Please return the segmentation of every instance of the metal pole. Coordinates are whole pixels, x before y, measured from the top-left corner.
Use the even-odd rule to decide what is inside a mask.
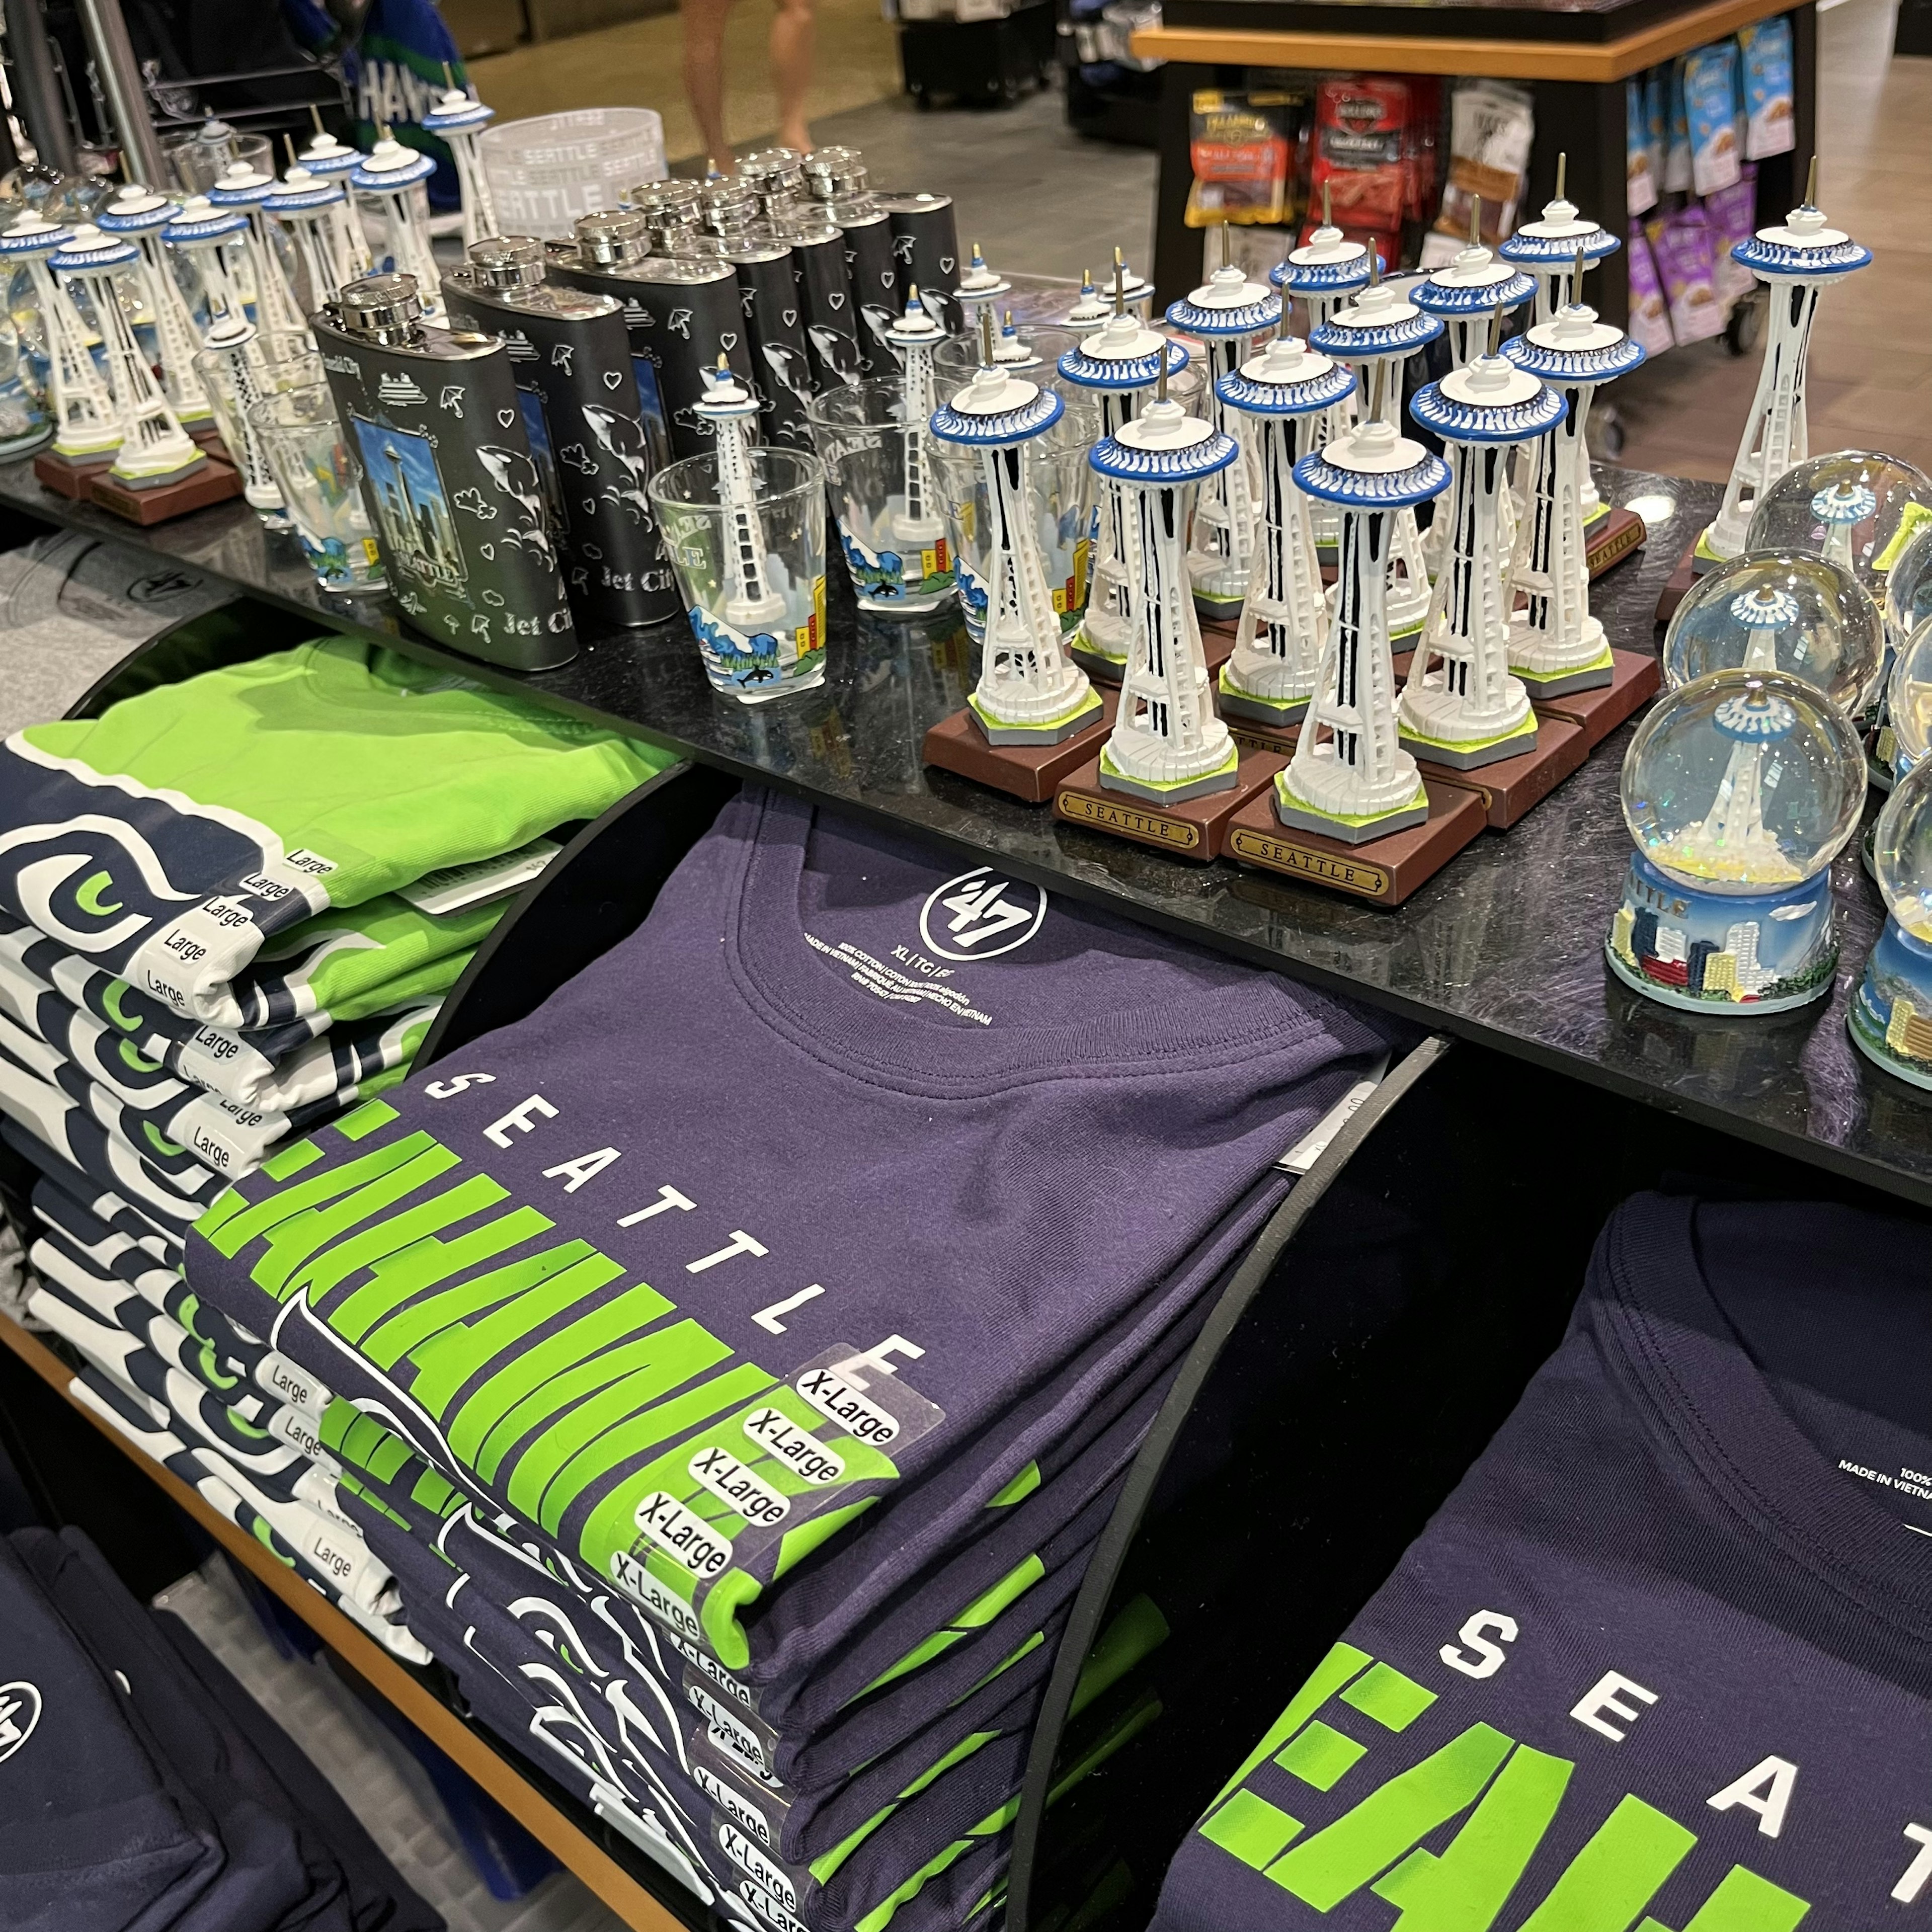
[[[142,84],[139,68],[118,0],[78,0],[78,9],[120,143],[124,177],[155,188],[165,182],[166,170]]]
[[[75,172],[74,134],[69,124],[38,0],[4,0],[4,28],[15,94],[14,104],[41,164],[65,174]]]

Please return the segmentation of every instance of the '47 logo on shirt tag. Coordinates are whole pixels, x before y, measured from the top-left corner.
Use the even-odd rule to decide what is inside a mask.
[[[982,866],[944,884],[928,896],[920,914],[920,934],[926,948],[939,957],[953,961],[980,961],[1016,950],[1032,938],[1042,922],[1047,908],[1047,894],[1036,885],[1006,879]]]

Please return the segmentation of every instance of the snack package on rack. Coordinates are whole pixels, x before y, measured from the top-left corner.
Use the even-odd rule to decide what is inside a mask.
[[[1642,223],[1633,220],[1628,228],[1627,256],[1629,296],[1629,334],[1651,356],[1657,356],[1675,346],[1671,324],[1655,261]]]
[[[1710,226],[1702,206],[1692,204],[1667,218],[1647,224],[1647,230],[1667,301],[1672,334],[1678,346],[1713,337],[1723,332],[1725,311],[1715,290],[1713,241]]]
[[[1280,91],[1242,94],[1203,89],[1192,94],[1190,124],[1190,158],[1192,178],[1185,214],[1186,225],[1197,228],[1227,224],[1276,224],[1283,220],[1286,206],[1288,150],[1287,113],[1292,97]]]
[[[1439,184],[1438,135],[1442,116],[1442,82],[1437,76],[1416,76],[1408,78],[1411,102],[1404,148],[1408,178],[1406,219],[1419,224],[1426,220],[1436,201]]]
[[[1791,151],[1796,145],[1792,40],[1789,17],[1780,16],[1740,29],[1738,38],[1742,55],[1744,103],[1747,124],[1744,151],[1748,159],[1757,160]]]
[[[1532,97],[1524,90],[1498,81],[1478,80],[1458,81],[1452,94],[1450,116],[1450,153],[1440,206],[1431,234],[1424,239],[1422,265],[1425,268],[1444,266],[1466,242],[1473,200],[1480,196],[1482,240],[1491,247],[1512,232],[1523,192],[1534,128]]]
[[[1643,83],[1634,79],[1626,83],[1627,209],[1632,218],[1643,214],[1656,206],[1659,191],[1652,167],[1645,110]]]
[[[1732,259],[1732,248],[1751,238],[1756,228],[1756,166],[1752,162],[1744,164],[1737,182],[1706,196],[1702,205],[1712,232],[1714,285],[1718,299],[1726,308],[1753,293],[1756,279],[1750,271]]]
[[[1667,108],[1669,74],[1668,68],[1653,68],[1642,76],[1645,128],[1652,178],[1661,193],[1665,177],[1667,146]]]
[[[1666,142],[1662,188],[1666,194],[1690,192],[1692,184],[1692,151],[1686,112],[1684,57],[1679,57],[1670,63],[1665,88]]]
[[[1410,81],[1390,76],[1325,76],[1317,86],[1310,175],[1310,206],[1318,208],[1327,188],[1334,224],[1353,238],[1379,238],[1384,254],[1393,258],[1410,194],[1410,126],[1415,92]]]
[[[1707,196],[1732,185],[1738,178],[1741,163],[1738,128],[1741,112],[1738,84],[1738,56],[1736,42],[1726,40],[1699,49],[1684,57],[1683,92],[1691,153],[1691,187],[1699,196]]]

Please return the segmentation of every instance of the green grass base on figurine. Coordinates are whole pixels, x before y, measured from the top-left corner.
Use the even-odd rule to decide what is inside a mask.
[[[1605,958],[1616,976],[1636,992],[1658,1003],[1682,1010],[1721,1018],[1766,1016],[1790,1011],[1814,1003],[1830,993],[1838,956],[1835,943],[1808,974],[1808,982],[1815,973],[1816,980],[1785,994],[1768,999],[1738,1000],[1720,994],[1698,994],[1650,977],[1638,966],[1628,962],[1617,950],[1612,938],[1605,939]]]
[[[1526,668],[1511,659],[1509,672],[1522,682],[1533,703],[1543,704],[1553,698],[1612,685],[1616,668],[1612,648],[1606,643],[1598,654],[1582,664],[1547,671]]]
[[[143,528],[242,495],[243,486],[239,474],[232,465],[212,455],[206,455],[190,470],[166,482],[132,488],[107,472],[99,472],[88,480],[86,498],[96,506]]]
[[[1090,640],[1083,630],[1076,632],[1066,641],[1069,654],[1094,680],[1118,686],[1124,677],[1126,661],[1124,653],[1117,657]]]
[[[1126,772],[1114,760],[1111,744],[1102,751],[1099,762],[1100,784],[1104,790],[1136,796],[1160,805],[1177,805],[1188,800],[1230,790],[1235,783],[1240,752],[1231,741],[1226,757],[1214,768],[1193,778],[1168,782],[1144,779]]]
[[[1457,772],[1468,772],[1536,750],[1538,726],[1536,714],[1531,710],[1516,725],[1486,738],[1448,739],[1424,733],[1412,728],[1401,714],[1397,717],[1400,744],[1417,758]]]
[[[1418,774],[1412,802],[1400,807],[1370,814],[1334,813],[1311,803],[1293,790],[1290,776],[1285,772],[1274,792],[1275,808],[1279,822],[1288,828],[1315,833],[1348,845],[1358,846],[1385,838],[1426,821],[1430,808],[1429,794]],[[1313,748],[1318,758],[1322,754],[1322,744],[1318,739]]]
[[[1052,744],[996,746],[988,742],[984,730],[970,708],[962,708],[929,728],[922,744],[924,763],[1008,794],[1030,805],[1045,805],[1052,800],[1058,782],[1090,758],[1096,759],[1101,744],[1112,727],[1119,701],[1118,689],[1109,687],[1099,692],[1100,709],[1094,722],[1073,737]]]
[[[1475,794],[1458,785],[1442,784],[1428,787],[1428,817],[1424,823],[1366,844],[1355,844],[1284,826],[1276,815],[1274,790],[1270,785],[1247,800],[1232,817],[1223,838],[1223,854],[1244,866],[1298,880],[1384,906],[1398,906],[1481,833],[1484,823],[1483,808]]]
[[[1090,688],[1077,703],[1064,712],[1041,721],[1015,722],[1000,719],[992,714],[976,693],[969,696],[967,704],[989,744],[999,746],[1046,746],[1060,743],[1088,728],[1100,713],[1101,696]]]
[[[1415,755],[1426,782],[1432,788],[1445,783],[1468,789],[1480,800],[1488,827],[1506,831],[1586,763],[1588,750],[1582,728],[1568,719],[1540,717],[1534,748],[1474,770],[1449,767],[1432,762],[1420,745],[1404,736],[1401,742]]]
[[[1282,753],[1243,751],[1234,771],[1234,783],[1221,790],[1156,802],[1102,783],[1102,758],[1095,755],[1064,778],[1054,794],[1054,814],[1058,818],[1196,862],[1205,862],[1222,854],[1227,826],[1236,813],[1258,796],[1266,806],[1274,777],[1286,761]]]
[[[1306,695],[1294,700],[1278,700],[1246,692],[1233,684],[1227,664],[1219,668],[1215,692],[1216,710],[1225,720],[1239,718],[1263,725],[1276,732],[1290,732],[1305,714],[1310,698]]]
[[[1657,694],[1661,682],[1658,659],[1645,652],[1612,650],[1612,676],[1608,685],[1546,697],[1532,688],[1530,694],[1540,717],[1566,718],[1582,729],[1586,755]]]

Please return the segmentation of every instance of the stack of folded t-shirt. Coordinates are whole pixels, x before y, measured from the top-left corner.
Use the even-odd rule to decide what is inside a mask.
[[[334,1117],[402,1077],[446,994],[505,908],[504,891],[556,848],[543,835],[596,815],[663,766],[662,754],[355,641],[336,638],[138,694],[94,718],[32,727],[0,748],[0,1135],[35,1171],[32,1258],[44,1288],[31,1310],[82,1350],[91,1366],[76,1390],[232,1516],[263,1536],[406,1654],[421,1652],[394,1620],[394,1588],[352,1526],[326,1514],[332,1486],[311,1465],[308,1441],[327,1396],[244,1328],[214,1324],[180,1285],[182,1236],[229,1178],[247,1173],[289,1134]]]
[[[403,1881],[326,1779],[176,1616],[140,1606],[82,1533],[28,1528],[0,1538],[0,1621],[11,1681],[0,1687],[0,1922],[14,1932],[441,1932],[442,1922]]]
[[[191,1289],[336,1391],[320,1432],[341,1468],[339,1498],[400,1582],[410,1626],[454,1669],[470,1702],[734,1922],[777,1928],[964,1928],[995,1915],[1031,1729],[1071,1602],[1129,1466],[1226,1275],[1293,1184],[1276,1162],[1389,1049],[1387,1032],[1328,1000],[976,867],[968,871],[793,801],[748,793],[686,857],[640,930],[518,1024],[481,1039],[373,1103],[286,1145],[218,1199],[190,1238]],[[1104,1634],[1081,1683],[1072,1756],[1090,1768],[1159,1714],[1136,1670],[1166,1634],[1159,1606],[1136,1600]]]
[[[1932,1902],[1932,1320],[1922,1225],[1827,1205],[1714,1203],[1646,1195],[1625,1204],[1602,1235],[1569,1334],[1473,1469],[1216,1797],[1172,1861],[1154,1922],[1157,1932],[1348,1932],[1453,1926],[1471,1932],[1793,1932],[1796,1928],[1910,1926]]]

